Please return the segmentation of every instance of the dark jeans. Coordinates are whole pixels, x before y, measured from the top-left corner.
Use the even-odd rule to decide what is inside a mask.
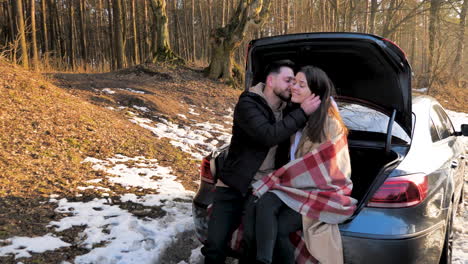
[[[259,263],[269,263],[294,264],[295,260],[294,252],[295,248],[289,238],[289,233],[302,229],[302,218],[300,214],[290,208],[279,199],[277,195],[271,192],[268,192],[256,201],[250,198],[246,208],[246,212],[244,218],[244,238],[243,242],[244,250],[244,258],[243,263],[254,263],[255,259]]]
[[[208,233],[207,242],[201,250],[202,253],[205,257],[205,264],[218,264],[225,263],[226,255],[228,248],[228,244],[231,238],[232,234],[239,225],[241,221],[243,211],[246,199],[241,193],[231,188],[225,187],[216,187],[212,211],[208,225]]]

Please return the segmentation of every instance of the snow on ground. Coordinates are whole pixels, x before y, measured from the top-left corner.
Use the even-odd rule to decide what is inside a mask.
[[[51,234],[46,234],[45,236],[32,238],[26,237],[15,237],[4,240],[0,240],[1,244],[7,243],[8,245],[0,248],[0,256],[5,256],[8,254],[14,254],[15,258],[27,257],[31,257],[31,253],[42,253],[46,251],[53,250],[58,248],[71,246],[69,244],[56,237]]]
[[[427,92],[428,88],[413,88],[412,90],[416,92],[423,93]]]
[[[84,231],[79,234],[80,246],[91,249],[89,253],[75,258],[74,262],[78,264],[137,263],[157,263],[162,252],[170,245],[177,234],[194,228],[191,216],[191,202],[194,192],[186,191],[180,183],[176,182],[176,176],[171,174],[171,169],[158,165],[157,160],[140,157],[132,158],[118,155],[105,161],[89,157],[83,161],[93,163],[93,169],[107,172],[109,181],[125,186],[139,187],[155,190],[155,194],[139,197],[130,193],[120,197],[120,203],[131,202],[143,205],[147,207],[157,207],[164,211],[160,217],[153,218],[149,217],[139,218],[130,212],[121,208],[110,198],[95,199],[89,202],[70,202],[64,198],[57,200],[55,195],[49,200],[58,204],[57,212],[73,214],[58,221],[53,221],[48,224],[56,231],[60,232],[76,226],[85,226]],[[4,244],[12,243],[0,248],[0,255],[13,254],[17,257],[29,257],[31,252],[41,252],[71,245],[52,235],[48,234],[46,236],[33,238],[19,237],[12,238],[7,241],[0,241]],[[101,179],[90,180],[89,183],[99,183]],[[102,246],[94,248],[98,244]]]
[[[194,229],[191,213],[191,202],[194,192],[187,191],[176,180],[171,168],[160,166],[156,159],[148,159],[144,157],[128,157],[118,155],[104,160],[88,157],[83,162],[92,163],[92,170],[104,171],[110,186],[102,187],[102,179],[88,180],[89,186],[80,186],[77,190],[95,189],[101,191],[103,197],[87,202],[71,202],[52,194],[50,202],[57,203],[57,212],[71,214],[58,221],[49,222],[49,226],[60,232],[76,226],[86,227],[78,236],[80,246],[90,249],[89,253],[75,258],[74,262],[78,264],[106,264],[157,263],[162,254],[173,242],[177,234]],[[129,112],[130,121],[150,130],[159,137],[169,138],[172,144],[191,154],[196,159],[200,159],[216,146],[219,142],[226,143],[230,139],[229,129],[219,124],[207,122],[197,123],[191,126],[180,126],[160,117],[156,118],[161,122],[155,122],[149,119],[141,118],[134,112]],[[48,234],[42,237],[29,238],[25,237],[15,237],[5,240],[0,240],[0,257],[12,253],[17,257],[29,257],[32,252],[41,252],[71,245],[52,235]],[[138,217],[130,211],[123,209],[118,205],[126,202],[140,204],[148,208],[156,208],[163,211],[159,217]],[[108,198],[112,194],[112,187],[116,184],[127,188],[154,189],[156,194],[139,197],[131,193],[119,197],[120,201],[116,202],[114,198]],[[201,259],[200,248],[193,251],[189,261],[193,264]],[[191,106],[189,114],[198,115],[195,106]],[[147,113],[147,108],[136,106],[132,107]],[[107,88],[102,90],[107,93],[115,93],[112,89]]]
[[[159,122],[154,122],[150,119],[138,117],[135,113],[131,113],[132,117],[131,122],[135,123],[153,132],[157,136],[161,138],[169,138],[171,144],[179,148],[183,151],[190,154],[195,160],[200,160],[215,148],[220,141],[222,145],[230,141],[230,126],[228,129],[222,125],[215,123],[206,122],[195,124],[191,126],[186,125],[182,126],[171,122],[164,118],[158,117]],[[189,113],[193,115],[201,115],[195,111],[194,106],[189,107]],[[183,117],[187,118],[184,114]]]

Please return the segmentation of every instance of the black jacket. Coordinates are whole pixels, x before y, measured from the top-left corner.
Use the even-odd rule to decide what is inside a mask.
[[[283,117],[283,119],[277,122],[271,109],[266,100],[256,93],[245,91],[241,95],[235,108],[234,113],[232,136],[228,154],[219,171],[219,178],[227,185],[239,191],[245,195],[254,176],[260,167],[267,155],[270,148],[288,139],[292,135],[306,124],[307,120],[307,116],[301,108],[293,110]]]

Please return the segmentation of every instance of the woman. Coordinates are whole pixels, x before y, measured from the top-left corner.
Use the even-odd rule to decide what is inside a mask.
[[[296,226],[300,227],[302,221],[305,241],[310,253],[322,263],[342,263],[341,240],[337,225],[351,216],[355,209],[356,200],[350,197],[352,187],[350,161],[346,137],[347,131],[331,96],[334,91],[333,84],[324,71],[314,66],[304,66],[296,75],[296,83],[292,89],[292,102],[298,104],[312,94],[319,95],[322,103],[319,108],[310,117],[305,127],[297,132],[291,139],[290,156],[290,162],[275,172],[253,184],[253,192],[259,198],[255,203],[255,217],[256,263],[272,263],[274,249],[275,259],[282,263],[294,263],[294,247],[288,239],[289,232],[284,232],[285,227]],[[252,228],[253,222],[247,218],[246,229]],[[247,245],[252,243],[247,241]]]

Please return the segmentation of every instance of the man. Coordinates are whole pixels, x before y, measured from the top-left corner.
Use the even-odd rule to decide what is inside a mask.
[[[275,165],[275,158],[276,146],[287,139],[306,124],[307,117],[317,109],[320,103],[320,98],[313,96],[307,98],[298,109],[292,111],[283,117],[282,112],[285,102],[289,100],[291,95],[291,88],[294,83],[294,65],[290,60],[275,61],[267,67],[265,85],[258,85],[242,93],[235,108],[231,142],[228,154],[219,172],[214,199],[213,208],[208,227],[208,237],[206,246],[202,248],[202,252],[205,256],[205,264],[224,264],[228,248],[228,242],[233,232],[239,225],[245,203],[249,195],[249,189],[254,178],[259,178],[279,167]]]

